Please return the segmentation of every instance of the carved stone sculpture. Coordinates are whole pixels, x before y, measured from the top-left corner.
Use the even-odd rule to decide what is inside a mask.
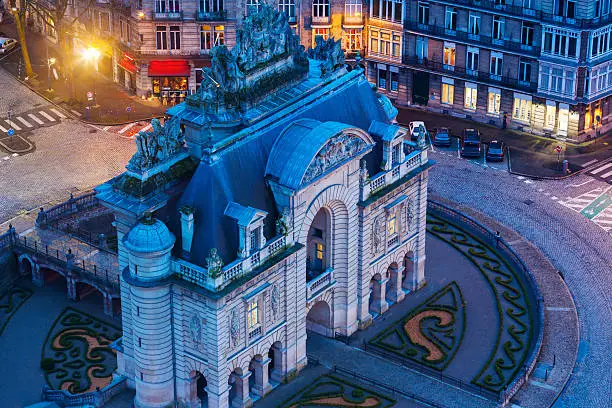
[[[151,121],[152,131],[142,131],[137,134],[136,141],[137,151],[130,160],[127,166],[129,170],[140,172],[151,168],[157,164],[162,163],[173,155],[182,150],[185,142],[184,135],[180,128],[180,119],[176,117],[172,117],[162,126],[158,118]]]
[[[208,273],[210,278],[214,279],[221,275],[223,266],[223,262],[217,252],[217,248],[211,248],[209,253],[209,257],[206,258],[207,267]]]
[[[380,215],[374,219],[372,230],[372,253],[376,254],[381,251],[384,247],[385,218],[384,215]]]
[[[291,227],[290,224],[290,214],[289,210],[287,207],[283,208],[281,217],[276,221],[276,233],[280,235],[287,235],[287,234]]]
[[[280,292],[277,285],[274,285],[272,289],[270,303],[271,301],[271,308],[273,320],[276,321],[279,310],[280,294]]]
[[[321,65],[321,75],[323,76],[332,71],[344,65],[344,60],[345,56],[342,47],[341,40],[336,40],[332,37],[325,41],[320,35],[315,38],[315,48],[309,49],[308,53],[309,57],[316,60],[323,61]]]
[[[412,201],[408,201],[406,204],[406,226],[405,228],[407,232],[410,232],[412,228],[412,224],[415,217],[414,210],[414,206]]]
[[[193,341],[198,344],[201,342],[202,330],[202,323],[201,318],[198,312],[195,312],[192,316],[190,322],[190,330]]]
[[[235,309],[233,309],[230,314],[229,324],[230,344],[230,348],[234,348],[238,345],[240,338],[240,325],[238,311]]]
[[[326,143],[319,151],[307,169],[302,182],[307,183],[334,167],[339,163],[355,155],[364,149],[366,146],[365,142],[357,136],[341,133],[329,139]]]

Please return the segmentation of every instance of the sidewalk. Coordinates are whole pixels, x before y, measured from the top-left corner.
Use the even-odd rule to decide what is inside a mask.
[[[27,31],[26,35],[31,61],[36,77],[27,81],[28,86],[37,93],[51,102],[61,106],[73,114],[76,118],[88,123],[108,125],[120,124],[162,116],[167,108],[162,106],[158,100],[144,100],[131,94],[109,78],[95,72],[87,61],[75,61],[74,72],[71,86],[67,79],[62,78],[62,69],[55,45],[46,41],[42,35],[32,31]],[[8,56],[0,59],[0,65],[14,76],[22,80],[25,75],[20,48],[16,48]],[[5,36],[18,39],[15,24],[0,24],[0,30]],[[56,59],[55,69],[60,77],[56,80],[52,72],[49,80],[49,72],[47,64],[47,57]],[[94,101],[87,101],[87,92],[93,92],[95,87],[96,106],[87,109]],[[52,91],[48,90],[50,82]]]
[[[397,119],[400,124],[407,126],[410,121],[423,120],[430,131],[435,127],[447,127],[455,137],[460,137],[463,129],[470,127],[480,129],[483,143],[493,140],[502,140],[509,148],[511,160],[511,172],[535,178],[560,178],[565,177],[557,163],[568,159],[570,172],[575,173],[582,170],[585,164],[599,162],[612,157],[612,130],[605,133],[603,128],[601,138],[577,145],[507,129],[501,129],[497,127],[451,116],[434,113],[418,109],[398,106],[399,113]],[[562,151],[559,157],[555,151],[555,146],[562,146]]]

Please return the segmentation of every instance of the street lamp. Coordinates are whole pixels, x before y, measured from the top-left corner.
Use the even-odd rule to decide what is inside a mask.
[[[95,73],[92,74],[93,92],[93,101],[94,107],[97,103],[96,98],[96,90],[95,77],[98,71],[98,59],[100,55],[100,51],[93,47],[88,47],[83,51],[83,55],[85,59],[91,61],[94,66]]]
[[[51,67],[55,64],[56,60],[56,59],[52,57],[47,59],[48,71],[48,90],[50,91],[52,90],[51,83]]]

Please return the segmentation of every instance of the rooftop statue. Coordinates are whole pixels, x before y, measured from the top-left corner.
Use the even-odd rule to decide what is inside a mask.
[[[213,107],[222,108],[229,100],[231,105],[236,105],[236,101],[248,99],[248,95],[255,95],[270,91],[266,89],[258,89],[258,81],[278,73],[278,66],[270,70],[270,74],[260,72],[278,61],[285,61],[284,69],[289,70],[299,64],[307,66],[307,61],[303,46],[299,42],[299,38],[293,31],[288,23],[286,15],[267,3],[263,3],[259,12],[246,17],[236,34],[236,44],[231,50],[224,45],[215,47],[210,51],[211,61],[211,67],[203,71],[204,79],[199,91],[195,94],[187,97],[187,103],[194,106],[200,106],[210,113]],[[295,79],[296,75],[287,75],[287,78]],[[282,85],[282,81],[278,81],[278,86]],[[253,76],[255,72],[259,73]]]
[[[330,37],[327,41],[321,36],[315,36],[315,48],[308,49],[308,56],[313,59],[323,61],[321,65],[321,72],[322,76],[344,65],[344,52],[342,49],[341,41]]]
[[[183,133],[180,128],[180,118],[174,117],[166,122],[164,127],[157,118],[151,121],[152,131],[142,131],[137,134],[136,139],[137,150],[130,160],[127,166],[128,170],[139,172],[150,169],[157,164],[161,163],[182,149],[185,142]]]

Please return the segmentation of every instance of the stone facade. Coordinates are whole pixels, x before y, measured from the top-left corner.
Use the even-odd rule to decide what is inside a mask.
[[[532,1],[462,1],[458,2],[405,0],[402,17],[382,15],[371,5],[367,24],[368,38],[368,77],[389,95],[397,104],[419,106],[429,110],[468,118],[482,122],[555,137],[581,140],[594,135],[595,130],[609,121],[611,84],[606,79],[612,47],[608,33],[612,28],[609,2],[571,1],[536,2]],[[393,48],[379,48],[378,30],[388,29],[391,33],[400,31],[404,32],[401,51],[394,53]]]
[[[245,407],[297,373],[307,364],[306,339],[310,330],[327,336],[348,335],[370,324],[371,319],[425,284],[425,218],[429,161],[422,145],[405,140],[406,130],[393,123],[397,112],[386,97],[374,92],[361,69],[350,70],[333,62],[342,59],[332,42],[315,52],[318,60],[306,60],[309,68],[297,82],[293,76],[277,79],[278,63],[283,67],[301,66],[303,50],[269,55],[257,71],[248,71],[238,57],[236,75],[254,87],[267,86],[267,98],[238,106],[232,93],[224,93],[217,104],[206,88],[168,111],[172,119],[139,137],[139,149],[125,173],[95,189],[101,202],[115,212],[119,239],[123,333],[118,349],[118,375],[127,377],[129,386],[136,389],[135,407],[165,407],[175,402],[184,407],[199,407],[204,399],[210,407]],[[237,36],[256,44],[283,44],[291,49],[294,35],[271,27],[265,35]],[[213,56],[210,76],[214,77],[222,61]],[[242,46],[237,46],[223,61],[242,55]],[[265,10],[253,18],[276,19],[275,14]],[[171,145],[166,154],[147,154]],[[279,81],[270,90],[271,77]],[[177,141],[187,141],[184,148],[176,145]],[[250,80],[254,74],[264,81]]]

